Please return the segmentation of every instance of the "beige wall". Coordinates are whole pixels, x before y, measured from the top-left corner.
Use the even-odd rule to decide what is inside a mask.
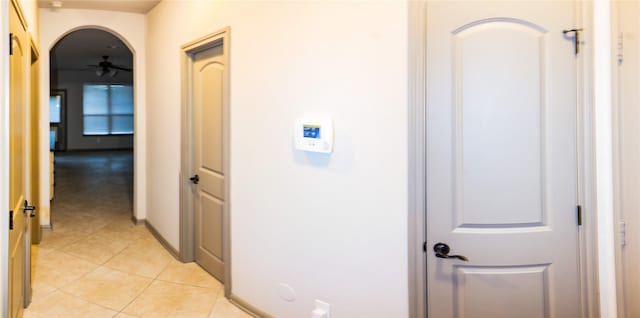
[[[617,227],[623,220],[626,225],[626,243],[623,247],[619,245],[623,242],[617,242],[618,272],[618,309],[619,317],[640,317],[640,303],[634,300],[640,292],[640,274],[637,270],[637,265],[640,260],[640,197],[637,192],[640,187],[640,124],[640,48],[640,1],[615,1],[613,22],[615,22],[614,43],[618,42],[618,36],[622,36],[624,61],[615,64],[614,71],[614,126],[615,153],[614,162],[615,188],[617,195]],[[613,54],[616,59],[619,52],[615,44]]]
[[[147,219],[175,248],[179,247],[180,99],[180,46],[224,27],[230,26],[231,130],[231,184],[232,288],[235,295],[276,317],[310,317],[315,298],[331,303],[334,317],[404,317],[408,316],[407,226],[407,4],[399,1],[377,2],[275,1],[163,1],[147,15],[147,76],[148,174],[149,196]],[[327,115],[333,117],[335,129],[335,149],[331,155],[304,153],[293,148],[293,131],[295,119],[306,114]],[[295,290],[298,298],[293,302],[285,302],[278,295],[278,283],[290,284]]]

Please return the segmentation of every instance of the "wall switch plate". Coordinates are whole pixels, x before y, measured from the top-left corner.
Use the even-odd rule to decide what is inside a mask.
[[[329,318],[331,317],[330,312],[330,304],[327,303],[316,299],[315,302],[315,308],[312,313],[312,318]]]

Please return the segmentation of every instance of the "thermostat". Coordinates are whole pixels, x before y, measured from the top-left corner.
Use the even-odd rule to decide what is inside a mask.
[[[295,136],[295,147],[300,150],[312,152],[331,153],[333,148],[333,128],[331,119],[327,118],[301,118],[296,121],[294,136]]]

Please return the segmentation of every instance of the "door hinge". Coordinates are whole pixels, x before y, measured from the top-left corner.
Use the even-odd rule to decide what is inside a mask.
[[[624,36],[622,32],[621,31],[618,35],[618,63],[621,64],[624,62],[624,53],[623,48],[624,50],[623,42]]]
[[[427,244],[426,240],[423,244],[423,252],[426,252],[427,250]]]
[[[580,226],[582,225],[582,209],[581,205],[577,205],[577,210],[576,208],[577,216],[577,225]]]
[[[13,222],[13,217],[14,211],[12,210],[10,210],[9,217],[9,230],[13,230],[14,227]]]
[[[9,55],[13,55],[13,37],[12,33],[10,33],[9,38]]]
[[[623,220],[621,220],[619,224],[620,226],[620,244],[621,246],[625,246],[626,244],[626,222]]]

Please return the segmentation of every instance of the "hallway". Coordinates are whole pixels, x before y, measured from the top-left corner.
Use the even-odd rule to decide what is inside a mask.
[[[183,264],[170,255],[143,225],[134,226],[131,220],[133,183],[133,154],[129,151],[56,153],[55,195],[52,204],[52,231],[44,231],[42,243],[32,247],[32,260],[33,300],[23,317],[200,317],[204,318],[219,317],[240,318],[251,317],[224,299],[223,286],[194,263]]]

